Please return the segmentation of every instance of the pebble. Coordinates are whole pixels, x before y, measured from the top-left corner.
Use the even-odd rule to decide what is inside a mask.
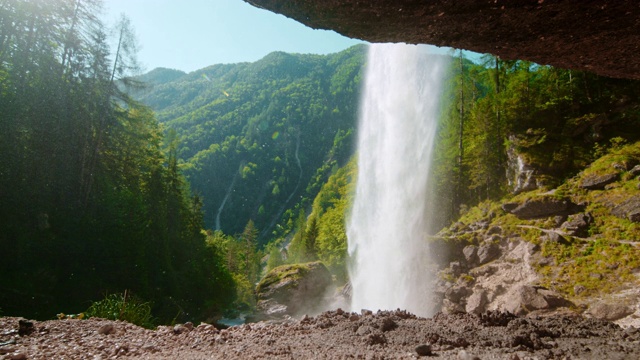
[[[430,345],[428,344],[423,344],[416,346],[415,350],[418,355],[421,356],[428,356],[432,355],[432,349]]]
[[[98,333],[100,334],[107,335],[115,333],[115,329],[114,325],[110,324],[105,324],[98,329]]]
[[[24,352],[17,352],[15,353],[14,353],[6,355],[5,359],[10,360],[26,360],[27,358],[27,354]]]
[[[188,331],[190,330],[185,326],[180,324],[178,324],[173,327],[173,333],[176,334],[181,334]]]
[[[2,355],[16,351],[17,348],[13,346],[3,346],[1,347],[0,348],[0,355]]]

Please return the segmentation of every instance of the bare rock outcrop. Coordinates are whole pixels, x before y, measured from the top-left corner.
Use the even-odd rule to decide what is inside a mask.
[[[470,245],[464,248],[461,256],[465,258],[467,272],[458,277],[455,283],[450,283],[443,292],[443,312],[448,313],[466,312],[480,314],[489,311],[504,311],[520,315],[525,315],[531,312],[542,312],[570,306],[571,303],[560,295],[548,289],[534,285],[538,282],[539,277],[534,268],[534,263],[540,259],[539,246],[521,239],[497,241],[493,238],[493,242],[486,242],[479,246]],[[493,254],[488,258],[477,254]],[[454,270],[448,269],[447,274],[454,274]]]
[[[302,264],[284,265],[274,268],[261,280],[256,289],[257,301],[257,313],[253,320],[282,318],[287,315],[292,316],[299,315],[304,312],[314,312],[316,307],[332,284],[332,278],[330,272],[320,261]]]
[[[585,177],[581,183],[580,187],[587,190],[601,190],[605,189],[605,186],[614,182],[618,180],[620,174],[616,173],[610,173],[606,174],[598,175],[593,175]]]
[[[594,304],[587,309],[587,314],[597,319],[605,320],[609,321],[613,321],[621,319],[629,315],[635,313],[633,309],[625,304],[621,303],[610,303],[602,301]]]
[[[640,45],[640,9],[634,1],[548,1],[537,0],[515,1],[458,1],[438,0],[424,1],[412,0],[399,2],[395,0],[363,1],[351,0],[244,0],[249,3],[287,16],[313,28],[330,29],[347,36],[373,42],[397,42],[430,44],[495,54],[505,59],[524,59],[563,68],[581,69],[607,76],[640,79],[640,59],[636,56]]]
[[[520,219],[532,219],[549,217],[561,215],[567,215],[575,213],[580,210],[580,207],[567,198],[559,199],[553,196],[540,196],[540,197],[529,199],[521,203],[508,203],[501,205],[504,211],[509,212],[515,215]]]

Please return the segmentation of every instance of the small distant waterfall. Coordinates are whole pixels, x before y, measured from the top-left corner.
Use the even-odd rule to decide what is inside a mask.
[[[430,316],[432,309],[429,303],[432,281],[428,267],[431,261],[426,239],[429,214],[428,181],[433,143],[436,131],[441,82],[446,63],[442,56],[429,55],[427,46],[396,44],[374,44],[369,47],[367,67],[360,109],[358,149],[358,176],[355,199],[347,229],[351,262],[350,277],[352,284],[352,309],[389,310],[401,308],[422,316]]]

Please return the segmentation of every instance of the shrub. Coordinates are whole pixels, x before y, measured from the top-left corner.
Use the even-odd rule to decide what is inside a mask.
[[[150,329],[155,327],[151,311],[151,303],[145,302],[125,291],[123,294],[114,294],[106,295],[104,299],[93,303],[85,313],[87,317],[94,317],[103,318],[111,320],[119,320],[124,321]]]

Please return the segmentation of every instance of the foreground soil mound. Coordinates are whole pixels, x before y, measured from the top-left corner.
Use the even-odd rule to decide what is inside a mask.
[[[0,318],[0,357],[7,359],[296,359],[407,359],[421,357],[436,357],[440,359],[545,359],[640,359],[640,331],[632,327],[625,329],[609,322],[572,316],[525,318],[498,312],[490,312],[479,315],[467,314],[438,314],[430,319],[418,318],[404,311],[351,313],[337,310],[298,320],[255,323],[219,330],[208,324],[194,326],[189,323],[172,327],[162,326],[155,330],[148,330],[131,324],[100,319],[78,320],[28,321],[10,317]]]

